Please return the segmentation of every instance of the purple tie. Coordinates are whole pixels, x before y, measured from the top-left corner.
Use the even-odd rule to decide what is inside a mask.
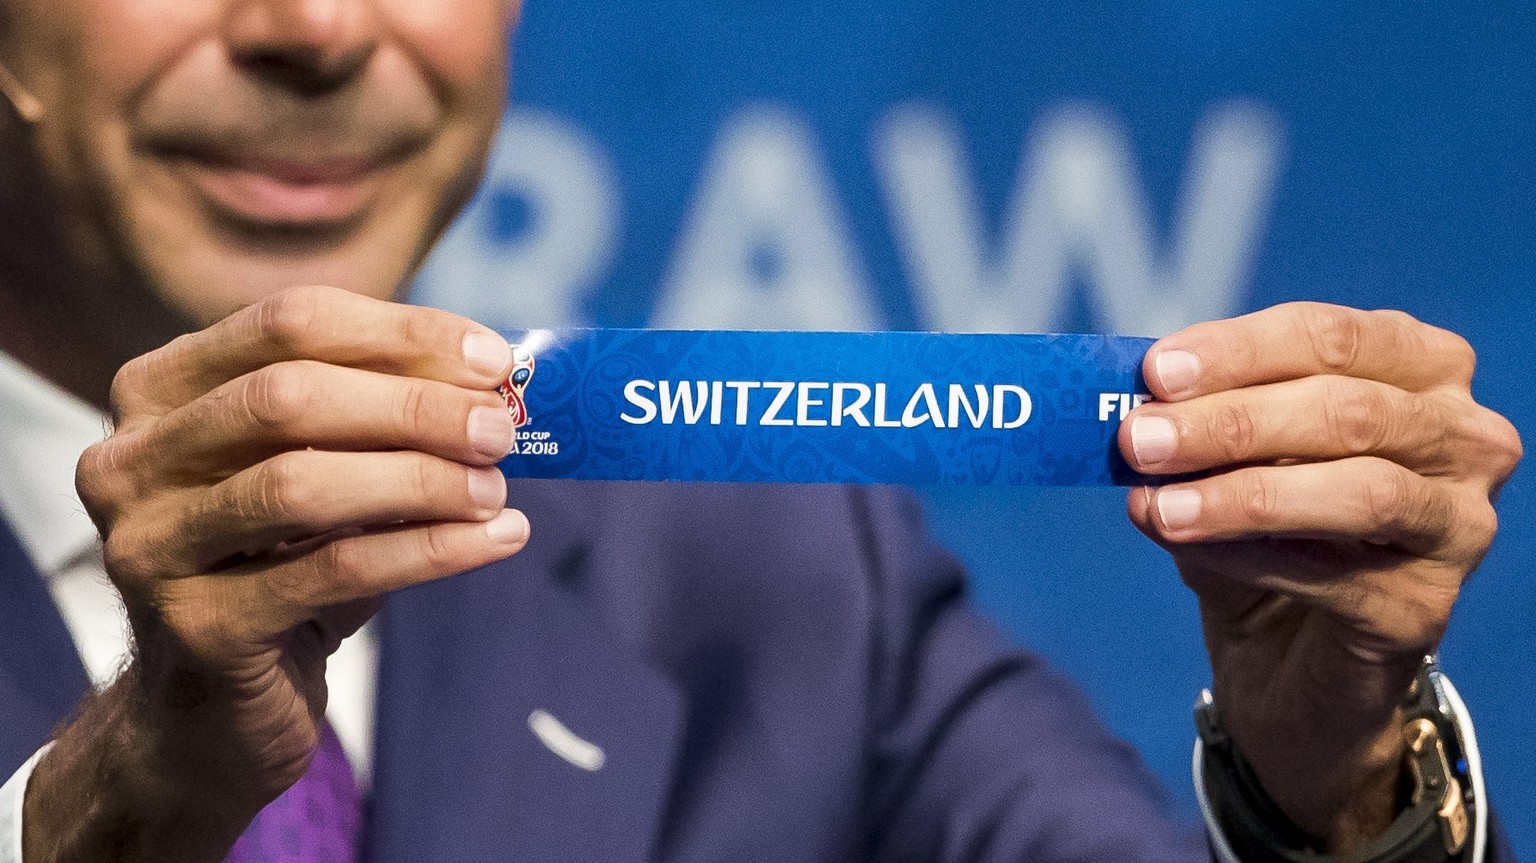
[[[308,771],[291,788],[260,812],[232,849],[225,863],[357,863],[361,817],[361,800],[346,754],[329,723],[322,727],[321,740]]]

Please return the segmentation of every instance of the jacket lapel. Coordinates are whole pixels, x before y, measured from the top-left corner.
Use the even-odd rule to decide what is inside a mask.
[[[68,631],[42,579],[8,527],[0,519],[0,782],[21,765],[49,736],[54,727],[71,712],[89,688],[88,679]]]
[[[677,686],[617,638],[594,604],[584,599],[582,586],[601,574],[588,571],[585,553],[592,525],[601,525],[600,494],[566,484],[524,483],[512,495],[534,524],[534,539],[523,553],[503,564],[392,597],[383,619],[378,743],[370,858],[375,863],[434,861],[641,861],[650,859],[669,789],[684,708]]]

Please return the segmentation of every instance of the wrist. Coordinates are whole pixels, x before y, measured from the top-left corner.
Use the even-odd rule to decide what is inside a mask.
[[[1216,858],[1225,863],[1330,863],[1335,859],[1379,863],[1480,863],[1488,826],[1480,762],[1473,726],[1452,685],[1432,661],[1426,662],[1397,732],[1403,749],[1395,791],[1395,815],[1384,831],[1373,831],[1367,840],[1341,845],[1333,834],[1323,839],[1300,828],[1265,790],[1237,742],[1223,730],[1210,692],[1204,694],[1195,714],[1199,731],[1195,752],[1195,785]]]
[[[1403,806],[1400,794],[1406,748],[1401,732],[1414,682],[1423,660],[1421,655],[1413,660],[1352,663],[1334,662],[1324,674],[1297,669],[1276,672],[1276,678],[1290,677],[1260,697],[1240,687],[1252,677],[1238,678],[1229,690],[1219,675],[1216,690],[1223,727],[1269,797],[1314,846],[1339,852],[1368,842],[1383,833]]]
[[[151,760],[156,780],[181,788],[206,788],[237,806],[258,811],[290,786],[307,770],[314,742],[295,730],[305,727],[304,717],[313,717],[311,703],[324,704],[323,689],[317,699],[272,697],[285,673],[279,658],[247,650],[238,651],[239,659],[205,656],[168,630],[159,619],[149,615],[145,620],[134,619],[135,663],[122,680],[135,704],[136,727],[143,733],[145,746],[156,750]],[[317,675],[323,680],[323,663]]]
[[[32,863],[70,863],[89,860],[158,861],[172,863],[218,863],[265,802],[257,794],[241,793],[242,784],[206,769],[218,759],[186,733],[187,727],[171,720],[144,698],[137,670],[131,667],[113,686],[91,699],[37,765],[25,792],[23,826],[24,859]]]
[[[1397,707],[1374,729],[1353,727],[1348,738],[1314,730],[1279,740],[1259,741],[1233,733],[1236,750],[1246,755],[1260,785],[1286,816],[1310,841],[1311,845],[1345,857],[1353,849],[1367,844],[1384,833],[1402,807],[1400,790],[1403,777],[1405,745],[1400,731],[1406,714]]]

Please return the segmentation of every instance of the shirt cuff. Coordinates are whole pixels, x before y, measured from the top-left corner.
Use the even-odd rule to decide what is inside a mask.
[[[22,823],[26,789],[31,776],[37,764],[54,744],[50,743],[40,749],[11,776],[0,789],[0,863],[23,863]]]
[[[1449,679],[1441,674],[1439,680],[1458,727],[1468,765],[1468,773],[1474,792],[1475,818],[1469,863],[1484,863],[1488,826],[1488,806],[1480,754],[1472,721],[1463,700]],[[1218,863],[1243,863],[1233,851],[1217,818],[1206,789],[1204,779],[1205,742],[1197,737],[1194,745],[1192,763],[1194,789],[1206,828],[1213,856]],[[0,863],[12,863],[1,856]]]

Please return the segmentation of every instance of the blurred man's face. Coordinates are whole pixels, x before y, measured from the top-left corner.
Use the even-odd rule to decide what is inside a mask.
[[[43,108],[31,132],[46,173],[63,192],[71,243],[84,258],[127,257],[171,304],[206,323],[283,286],[322,283],[389,297],[472,190],[501,109],[506,77],[505,45],[518,0],[0,0],[6,15],[2,63]]]

